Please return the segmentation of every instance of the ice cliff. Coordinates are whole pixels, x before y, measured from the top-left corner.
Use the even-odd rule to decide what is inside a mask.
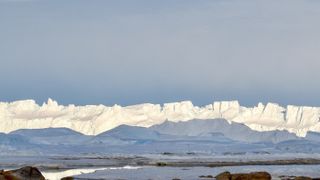
[[[0,102],[0,132],[10,132],[19,129],[31,129],[55,127],[65,127],[89,135],[95,135],[111,129],[122,124],[146,127],[161,123],[167,120],[175,122],[182,121],[187,121],[193,119],[211,119],[222,118],[232,122],[242,123],[253,129],[258,131],[287,130],[301,136],[305,136],[308,131],[320,132],[320,107],[294,106],[290,105],[285,108],[273,103],[269,103],[265,105],[261,103],[254,107],[243,107],[236,101],[227,101],[215,102],[203,107],[194,106],[191,101],[186,101],[171,103],[167,103],[162,106],[158,104],[142,104],[123,107],[116,105],[111,107],[100,105],[74,106],[74,105],[62,106],[52,99],[48,99],[48,101],[40,106],[33,100],[27,100],[11,102]]]

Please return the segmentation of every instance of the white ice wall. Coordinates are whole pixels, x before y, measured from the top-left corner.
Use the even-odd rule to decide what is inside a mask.
[[[193,119],[207,119],[224,118],[230,121],[238,122],[246,124],[251,128],[259,131],[282,130],[287,130],[295,133],[300,136],[305,136],[307,131],[316,131],[320,132],[320,125],[319,121],[320,113],[320,108],[316,107],[302,107],[289,105],[285,108],[273,103],[268,103],[266,106],[260,103],[255,107],[249,108],[240,106],[238,101],[229,101],[215,102],[204,107],[199,107],[195,106],[189,101],[171,103],[167,103],[162,106],[158,104],[143,104],[124,107],[117,105],[109,107],[103,105],[77,106],[73,105],[63,106],[54,101],[50,98],[47,102],[40,106],[32,100],[17,101],[9,103],[3,102],[0,103],[0,132],[9,132],[23,128],[37,128],[60,127],[66,127],[89,135],[98,134],[122,124],[141,126],[147,127],[152,125],[161,123],[166,120],[175,121],[185,121]]]

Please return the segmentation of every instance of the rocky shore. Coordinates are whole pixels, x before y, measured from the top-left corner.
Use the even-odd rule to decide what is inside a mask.
[[[29,166],[27,166],[15,170],[3,171],[5,170],[0,170],[0,180],[44,180],[46,179],[42,174],[38,168]],[[272,178],[271,174],[267,172],[262,172],[240,173],[234,173],[234,174],[227,171],[219,174],[215,176],[211,175],[203,175],[199,176],[199,179],[206,179],[227,180],[271,180]],[[280,176],[276,178],[278,179],[285,180],[320,180],[320,178],[314,178],[302,176]],[[80,180],[80,178],[69,176],[71,177],[66,177],[60,179],[62,180],[76,180],[76,179]],[[175,180],[180,180],[179,178],[175,178]]]

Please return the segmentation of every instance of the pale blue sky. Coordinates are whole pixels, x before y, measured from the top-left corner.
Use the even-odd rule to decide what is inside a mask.
[[[208,104],[214,100],[227,100],[238,99],[243,105],[253,105],[259,102],[276,102],[284,105],[291,104],[320,106],[320,1],[314,0],[167,0],[0,0],[0,101],[10,101],[20,99],[34,99],[40,103],[50,97],[64,104],[119,104],[126,105],[146,102],[159,103],[184,100],[191,100],[198,105]]]

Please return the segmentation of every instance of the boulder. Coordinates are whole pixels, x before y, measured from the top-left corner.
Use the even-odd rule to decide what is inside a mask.
[[[226,171],[226,172],[221,173],[216,176],[215,175],[216,180],[231,180],[231,176],[232,176],[230,172]]]
[[[224,172],[214,177],[218,180],[271,180],[271,175],[269,173],[265,172],[261,172],[243,173],[232,174],[229,172]]]
[[[0,171],[0,180],[45,180],[45,178],[41,173],[36,167],[27,166],[19,169],[7,171]]]

